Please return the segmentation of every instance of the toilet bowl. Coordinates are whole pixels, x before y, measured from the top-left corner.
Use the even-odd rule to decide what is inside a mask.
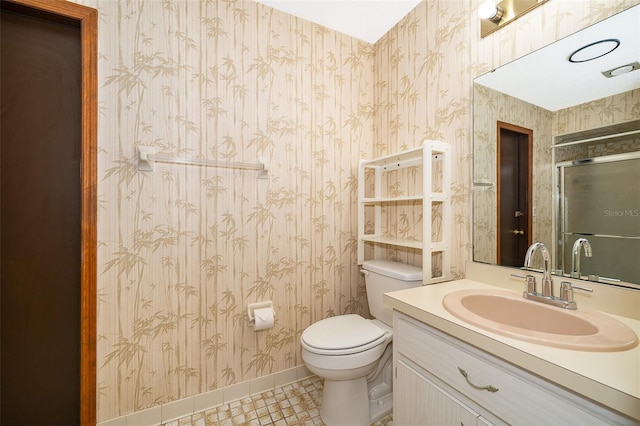
[[[367,425],[383,417],[392,410],[392,310],[384,305],[382,299],[385,292],[422,285],[422,270],[414,266],[383,260],[371,260],[363,263],[369,308],[370,312],[376,319],[369,320],[355,314],[349,314],[326,318],[308,326],[301,335],[302,357],[308,369],[325,380],[320,411],[321,418],[327,426],[346,425],[350,426]]]

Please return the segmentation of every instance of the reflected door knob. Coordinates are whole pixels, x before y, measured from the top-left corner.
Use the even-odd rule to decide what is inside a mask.
[[[524,235],[524,230],[512,230],[511,232],[515,235]]]

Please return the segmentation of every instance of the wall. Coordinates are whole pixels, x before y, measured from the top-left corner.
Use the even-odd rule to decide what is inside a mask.
[[[374,47],[246,0],[203,1],[189,0],[75,0],[99,10],[99,100],[98,359],[98,421],[108,419],[302,364],[297,339],[309,323],[330,315],[348,312],[367,313],[363,283],[355,263],[356,160],[418,145],[425,138],[449,140],[454,154],[453,198],[454,211],[453,276],[464,276],[464,261],[471,258],[471,78],[639,1],[553,1],[481,41],[475,0],[444,0],[423,2]],[[146,146],[165,154],[224,160],[254,162],[259,155],[272,159],[268,181],[260,181],[250,172],[158,164],[154,173],[136,172],[135,146]],[[276,328],[256,334],[245,324],[245,303],[272,298],[278,314]]]
[[[559,110],[554,113],[552,125],[554,135],[560,135],[577,132],[640,119],[640,88],[627,92],[610,96],[569,108]],[[610,154],[617,153],[613,150]],[[608,147],[609,151],[613,148]]]
[[[471,128],[471,77],[474,70],[472,63],[472,45],[478,43],[474,34],[479,34],[479,25],[473,18],[472,1],[428,1],[421,3],[377,44],[375,71],[377,115],[375,154],[380,155],[417,146],[425,139],[443,140],[451,144],[453,161],[452,186],[452,209],[454,216],[452,251],[452,278],[464,277],[464,259],[469,258],[471,245],[470,210],[471,195],[469,190],[470,174],[472,164],[470,152]]]
[[[100,11],[99,44],[99,186],[98,421],[104,420],[302,364],[298,343],[301,332],[311,323],[325,317],[346,312],[368,314],[363,282],[355,263],[357,158],[371,156],[373,119],[372,46],[249,1],[107,1],[86,2]],[[258,180],[255,172],[156,163],[155,172],[136,171],[135,147],[144,146],[166,155],[255,163],[259,156],[270,159],[269,180]],[[273,299],[278,319],[274,329],[257,333],[247,324],[246,303]]]

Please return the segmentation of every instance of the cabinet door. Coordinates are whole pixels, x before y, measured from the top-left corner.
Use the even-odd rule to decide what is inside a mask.
[[[477,425],[479,415],[466,406],[425,377],[400,360],[396,364],[397,372],[394,387],[394,407],[393,411],[394,425],[400,426],[411,425],[437,425],[466,426]],[[485,420],[482,424],[488,424]]]
[[[420,366],[415,370],[428,372],[430,377],[437,378],[437,383],[442,383],[446,390],[452,389],[466,403],[475,407],[483,407],[477,409],[509,424],[534,424],[593,425],[629,424],[629,420],[621,417],[550,383],[539,379],[525,371],[515,368],[504,362],[459,340],[455,339],[402,314],[397,314],[394,324],[394,355],[398,360],[405,359],[411,360],[412,365]],[[498,389],[498,392],[489,392],[485,389],[474,389],[472,383],[482,386],[490,385]],[[469,374],[470,380],[462,373],[461,368]]]

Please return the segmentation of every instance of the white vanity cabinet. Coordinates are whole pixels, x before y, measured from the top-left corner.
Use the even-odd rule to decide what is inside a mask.
[[[637,424],[632,420],[566,390],[399,312],[394,310],[394,426],[425,425],[524,424],[531,425],[592,425]]]
[[[459,425],[466,426],[483,424],[478,422],[480,415],[445,391],[421,373],[402,361],[398,361],[396,365],[396,380],[401,386],[394,389],[394,402],[393,409],[394,423],[399,425],[403,424],[410,425]]]

